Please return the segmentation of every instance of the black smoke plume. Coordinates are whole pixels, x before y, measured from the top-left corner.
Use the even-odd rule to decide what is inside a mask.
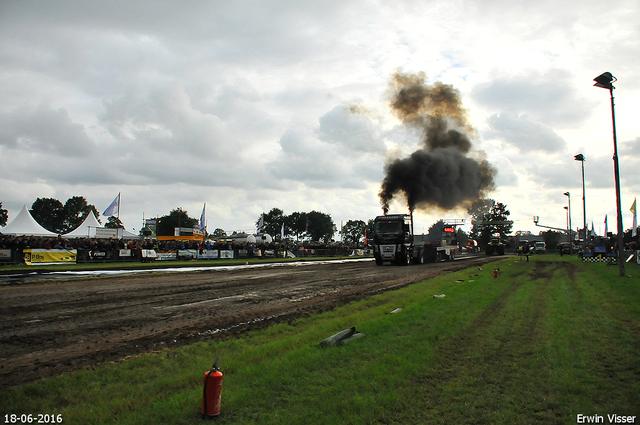
[[[412,153],[409,157],[392,161],[385,166],[385,175],[379,195],[384,212],[388,212],[390,203],[397,194],[403,193],[412,212],[416,209],[428,210],[434,208],[450,210],[460,206],[466,206],[483,197],[494,188],[495,168],[486,160],[469,156],[475,132],[468,122],[458,91],[451,86],[438,82],[428,85],[424,73],[409,74],[398,71],[393,76],[390,85],[390,102],[393,113],[406,125],[418,128],[423,132],[422,148]]]

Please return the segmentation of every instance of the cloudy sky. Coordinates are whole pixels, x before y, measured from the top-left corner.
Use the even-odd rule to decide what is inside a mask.
[[[353,0],[309,2],[279,0],[247,1],[71,1],[1,0],[0,5],[0,201],[13,220],[24,204],[28,207],[38,198],[66,199],[82,195],[102,212],[121,191],[121,219],[128,230],[140,230],[143,218],[161,216],[180,206],[196,219],[207,204],[207,229],[253,231],[259,214],[277,206],[286,214],[316,210],[330,214],[339,228],[341,221],[367,220],[382,213],[378,196],[387,161],[408,155],[419,147],[421,134],[403,125],[389,112],[389,80],[396,71],[425,74],[429,83],[441,82],[457,88],[475,132],[474,149],[498,169],[494,199],[507,205],[516,230],[538,231],[531,217],[539,215],[541,224],[565,228],[566,191],[571,192],[573,228],[582,223],[582,188],[580,163],[572,158],[579,153],[585,154],[587,222],[602,232],[605,213],[615,228],[615,197],[611,108],[608,90],[593,87],[593,78],[608,70],[618,79],[614,93],[625,229],[631,226],[630,204],[640,193],[640,23],[640,4],[635,0],[590,1],[452,0],[378,2]],[[466,218],[463,211],[431,211],[417,216],[416,231],[425,230],[439,218]],[[391,210],[405,213],[406,204],[397,201]]]

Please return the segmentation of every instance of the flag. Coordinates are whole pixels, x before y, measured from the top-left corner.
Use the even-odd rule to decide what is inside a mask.
[[[284,239],[284,223],[283,221],[281,228],[281,239]]]
[[[309,220],[307,216],[306,221],[305,232],[308,232],[309,222]]]
[[[608,228],[607,219],[607,215],[605,215],[604,224],[605,225],[604,236],[605,238],[608,237]]]
[[[257,228],[257,232],[255,233],[261,233],[263,231],[264,225],[264,214],[262,214]]]
[[[632,237],[635,237],[637,234],[637,215],[636,202],[636,198],[634,198],[634,201],[632,205],[630,210],[633,214],[633,222],[632,233]]]
[[[202,232],[205,232],[206,227],[205,216],[206,203],[204,203],[203,209],[201,214],[199,228]]]
[[[594,229],[594,224],[592,220],[591,234],[590,232],[591,237],[595,237],[596,235]]]
[[[108,216],[119,215],[120,194],[120,192],[115,199],[113,201],[103,213],[103,216]]]

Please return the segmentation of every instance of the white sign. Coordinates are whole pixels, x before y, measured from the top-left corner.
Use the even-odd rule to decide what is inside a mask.
[[[233,259],[234,257],[234,251],[232,250],[220,250],[220,258],[225,259]]]
[[[203,250],[198,253],[198,259],[218,259],[218,250]]]

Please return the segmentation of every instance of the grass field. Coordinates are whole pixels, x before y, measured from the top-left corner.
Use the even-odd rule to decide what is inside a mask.
[[[224,376],[221,413],[216,422],[222,424],[427,424],[432,423],[577,424],[579,415],[599,416],[608,424],[608,415],[635,416],[635,423],[640,423],[640,266],[629,263],[626,277],[618,277],[618,267],[601,264],[584,264],[576,257],[546,255],[532,257],[530,261],[508,258],[477,268],[469,269],[362,300],[332,311],[251,333],[240,339],[204,343],[153,353],[7,390],[0,391],[2,421],[6,414],[56,414],[67,424],[115,423],[122,424],[190,424],[203,422],[199,411],[202,394],[202,377],[217,356]],[[317,342],[351,325],[367,335],[341,347],[320,348]],[[494,279],[494,269],[501,271]]]

